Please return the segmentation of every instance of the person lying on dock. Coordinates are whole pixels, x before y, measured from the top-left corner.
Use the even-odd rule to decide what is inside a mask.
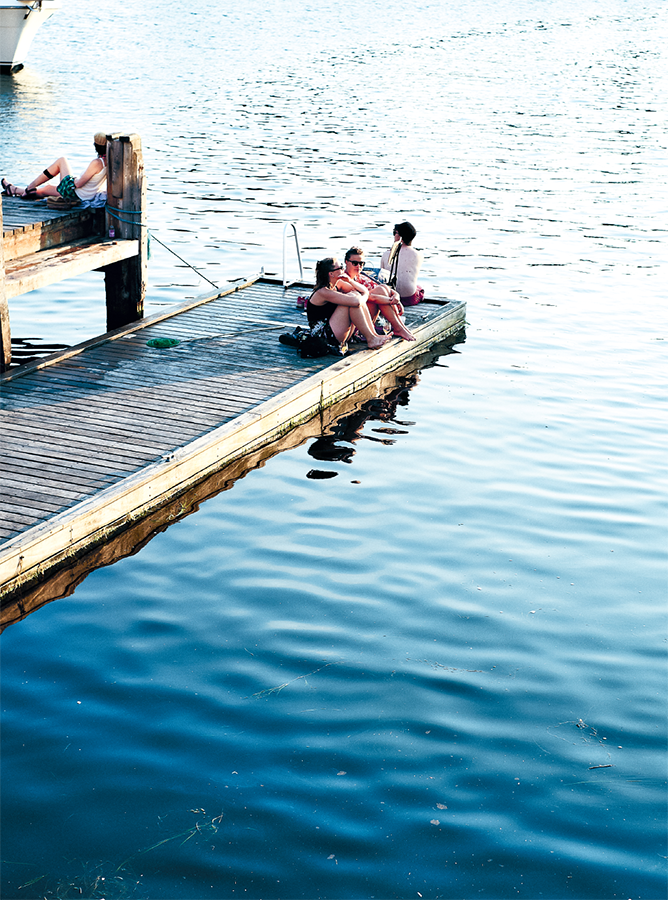
[[[415,338],[401,319],[404,310],[398,293],[386,285],[379,284],[363,274],[364,260],[364,251],[358,247],[351,247],[345,254],[345,273],[355,286],[361,285],[369,291],[367,305],[371,318],[375,323],[379,310],[382,315],[391,325],[393,335],[408,341],[414,341]],[[341,279],[336,286],[339,291],[348,292],[353,289],[352,285]]]
[[[392,248],[383,254],[381,262],[381,267],[390,271],[391,275],[390,283],[394,283],[404,306],[410,306],[415,305],[424,299],[424,289],[417,284],[417,280],[423,259],[422,254],[411,245],[417,233],[413,225],[408,222],[403,222],[394,226],[393,235],[394,243]]]
[[[366,341],[369,349],[379,349],[392,338],[388,335],[378,335],[376,331],[367,307],[368,290],[360,284],[355,283],[347,276],[343,276],[343,268],[335,258],[326,258],[316,263],[316,280],[315,289],[308,300],[306,309],[309,325],[314,333],[320,332],[330,346],[339,348],[348,341],[356,328]],[[337,288],[337,284],[344,279],[349,289],[345,292]]]
[[[94,135],[94,143],[96,158],[91,161],[84,172],[78,178],[74,178],[68,160],[64,157],[59,158],[41,173],[23,190],[9,183],[4,177],[1,182],[3,196],[15,197],[28,200],[40,200],[50,196],[61,197],[65,200],[75,203],[86,200],[91,200],[98,194],[106,191],[107,183],[106,149],[107,141],[105,133],[99,132]],[[60,174],[60,182],[56,185],[47,184],[48,182]]]

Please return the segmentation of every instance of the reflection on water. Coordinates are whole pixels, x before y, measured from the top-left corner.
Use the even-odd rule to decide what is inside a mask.
[[[224,491],[229,473],[144,535],[136,532],[115,557],[63,573],[62,595],[3,632],[3,897],[52,896],[122,890],[153,898],[316,897],[654,898],[665,895],[665,290],[662,120],[667,19],[658,0],[636,5],[567,0],[555,8],[528,2],[402,5],[393,0],[339,8],[321,0],[290,4],[114,4],[69,0],[14,81],[1,81],[2,175],[28,178],[66,148],[78,167],[97,128],[141,133],[149,182],[150,228],[216,284],[265,269],[281,274],[283,225],[296,220],[308,272],[316,260],[360,243],[375,262],[401,217],[415,222],[430,292],[468,302],[467,344],[407,380],[308,434]],[[14,335],[73,344],[104,329],[102,274],[91,273],[9,303]],[[207,286],[156,244],[150,261],[148,307],[203,293]]]
[[[392,440],[384,440],[362,433],[363,427],[368,420],[394,421],[398,405],[407,405],[410,386],[418,382],[415,374],[409,379],[404,376],[400,385],[392,390],[387,397],[370,399],[364,402],[356,413],[341,417],[327,429],[327,433],[311,443],[308,450],[309,455],[318,460],[351,463],[355,452],[354,446],[345,446],[362,439],[392,444]],[[406,432],[384,428],[375,428],[374,432],[399,434]],[[442,352],[446,352],[445,345],[441,345]]]
[[[11,345],[11,351],[12,357],[10,370],[24,364],[35,362],[44,357],[57,352],[67,349],[68,344],[48,343],[38,338],[12,338]]]

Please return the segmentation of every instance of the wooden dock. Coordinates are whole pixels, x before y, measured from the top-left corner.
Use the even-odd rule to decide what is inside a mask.
[[[137,241],[120,241],[107,239],[103,234],[105,214],[103,209],[75,209],[65,212],[48,208],[45,201],[32,202],[13,198],[3,198],[3,224],[6,296],[8,300],[31,291],[135,255],[137,251]]]
[[[407,310],[407,322],[418,338],[414,343],[394,339],[376,352],[360,349],[343,358],[301,359],[297,351],[278,342],[278,335],[306,322],[304,313],[296,307],[296,298],[310,289],[303,284],[284,289],[280,283],[258,278],[129,325],[36,363],[22,366],[0,377],[0,597],[7,602],[49,574],[109,540],[216,472],[261,450],[340,401],[425,352],[433,343],[464,331],[465,303],[454,301],[429,301]],[[158,349],[148,344],[156,338],[175,338],[179,343],[171,349]]]

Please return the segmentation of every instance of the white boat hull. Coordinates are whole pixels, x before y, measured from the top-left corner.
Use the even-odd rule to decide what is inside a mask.
[[[60,0],[0,0],[0,66],[3,71],[15,72],[22,67],[36,33],[41,26],[60,6]]]

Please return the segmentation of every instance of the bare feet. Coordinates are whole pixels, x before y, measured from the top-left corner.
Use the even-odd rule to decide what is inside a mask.
[[[392,339],[392,335],[386,335],[382,336],[378,335],[376,340],[367,341],[367,348],[373,350],[378,349],[383,346]]]
[[[410,332],[406,326],[399,322],[398,324],[393,327],[393,335],[399,337],[404,340],[409,341],[415,341],[416,339],[414,335]]]

